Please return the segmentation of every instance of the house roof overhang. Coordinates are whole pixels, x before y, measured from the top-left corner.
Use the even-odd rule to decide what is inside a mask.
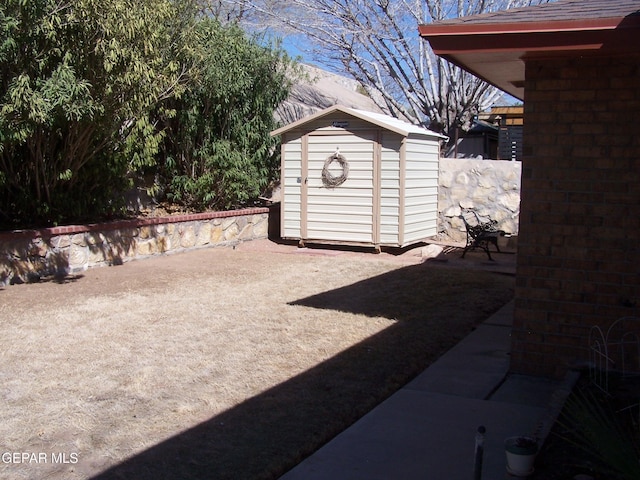
[[[623,0],[613,9],[608,12],[605,5],[602,1],[588,2],[573,0],[563,0],[559,2],[483,15],[467,17],[418,26],[420,35],[428,41],[435,53],[517,98],[524,101],[525,62],[528,58],[575,55],[610,55],[637,52],[640,44],[640,5],[629,0]],[[604,5],[606,10],[588,9],[589,4]]]

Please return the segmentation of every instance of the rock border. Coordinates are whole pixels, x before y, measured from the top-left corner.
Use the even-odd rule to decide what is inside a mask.
[[[159,255],[177,253],[199,248],[233,245],[243,241],[267,238],[269,229],[269,207],[219,212],[214,212],[121,220],[113,222],[64,226],[33,230],[20,230],[0,233],[0,286],[38,281],[48,276],[63,276],[98,266],[118,265],[133,260]]]

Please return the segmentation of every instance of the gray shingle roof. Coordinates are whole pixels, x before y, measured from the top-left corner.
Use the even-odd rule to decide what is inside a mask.
[[[560,0],[555,2],[534,6],[505,10],[497,12],[458,18],[450,20],[438,21],[437,25],[447,25],[471,23],[476,24],[507,23],[536,22],[565,21],[577,21],[594,19],[617,18],[623,18],[630,15],[640,15],[640,0]]]

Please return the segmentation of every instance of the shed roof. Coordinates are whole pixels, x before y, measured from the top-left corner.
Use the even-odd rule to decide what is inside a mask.
[[[275,130],[271,132],[272,136],[279,135],[299,128],[306,124],[335,112],[340,112],[345,114],[365,121],[403,136],[416,135],[428,136],[436,138],[448,138],[440,134],[419,126],[409,123],[388,115],[350,108],[339,105],[334,105],[307,117]]]
[[[524,59],[538,56],[565,55],[569,52],[584,54],[613,54],[637,51],[640,40],[640,0],[558,0],[557,2],[441,21],[432,24],[419,26],[420,35],[429,41],[435,53],[518,98],[524,99]]]

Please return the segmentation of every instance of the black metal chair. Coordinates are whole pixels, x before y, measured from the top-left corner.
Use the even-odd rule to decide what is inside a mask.
[[[497,221],[491,219],[483,221],[475,211],[471,210],[463,210],[460,216],[465,225],[467,237],[467,241],[461,258],[465,257],[467,251],[479,248],[487,253],[489,260],[493,261],[488,245],[493,245],[498,253],[501,253],[498,243],[498,238],[505,235],[505,232],[497,228]]]

